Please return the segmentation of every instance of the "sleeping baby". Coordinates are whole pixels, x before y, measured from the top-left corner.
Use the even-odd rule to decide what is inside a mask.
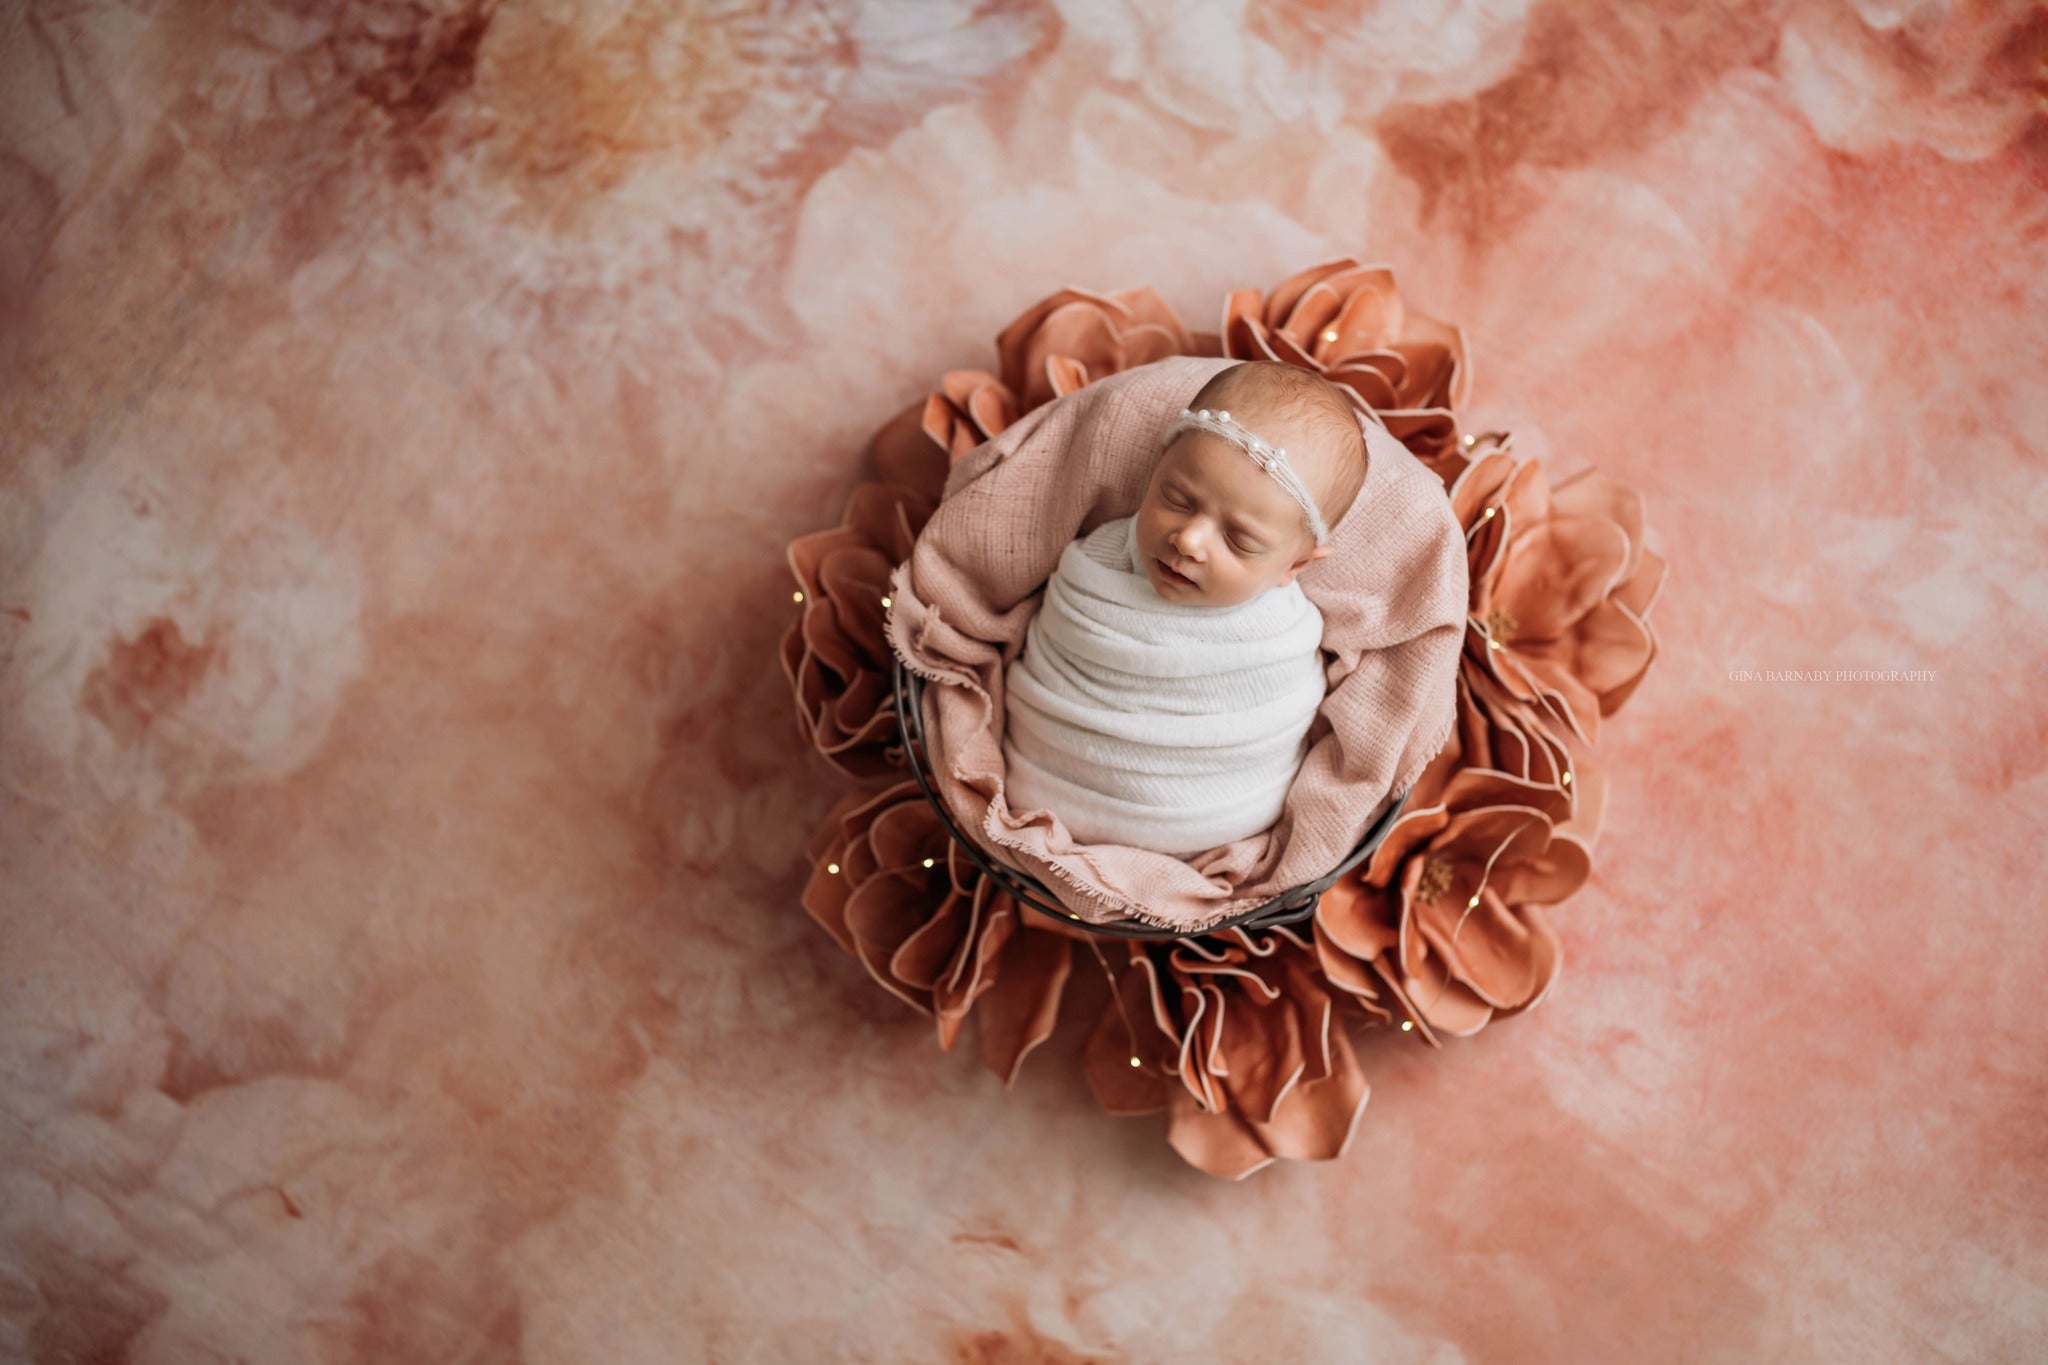
[[[1306,736],[1325,695],[1321,616],[1295,579],[1329,551],[1330,534],[1364,486],[1368,455],[1357,412],[1338,388],[1308,370],[1250,361],[1218,373],[1162,432],[1163,447],[1136,515],[1107,523],[1065,547],[1019,655],[1007,668],[1006,788],[1012,812],[1051,811],[1082,844],[1120,844],[1183,857],[1263,831],[1277,820],[1307,748]]]

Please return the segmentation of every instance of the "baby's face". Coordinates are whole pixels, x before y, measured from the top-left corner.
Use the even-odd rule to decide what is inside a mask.
[[[1187,431],[1178,436],[1161,455],[1136,516],[1136,538],[1149,582],[1165,601],[1186,605],[1221,607],[1242,603],[1273,587],[1290,584],[1303,567],[1329,551],[1315,547],[1300,506],[1233,443],[1203,431]]]

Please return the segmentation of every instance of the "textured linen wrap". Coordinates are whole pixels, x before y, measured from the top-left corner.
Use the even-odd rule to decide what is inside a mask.
[[[1004,860],[1035,876],[1083,921],[1138,920],[1176,932],[1196,932],[1324,875],[1347,854],[1391,798],[1409,787],[1450,736],[1468,592],[1463,536],[1440,481],[1375,422],[1362,422],[1371,456],[1366,486],[1332,534],[1332,555],[1303,571],[1300,586],[1323,616],[1328,691],[1309,735],[1310,747],[1273,828],[1187,859],[1122,845],[1081,843],[1049,812],[1015,813],[1005,792],[1005,668],[1019,653],[1046,583],[1070,541],[1138,509],[1167,424],[1207,380],[1235,362],[1177,356],[1104,378],[1035,409],[954,466],[942,501],[893,579],[888,638],[906,667],[927,678],[925,726],[934,785],[958,821]]]
[[[1163,600],[1144,573],[1132,516],[1106,523],[1065,548],[1028,628],[1023,654],[1006,669],[1005,796],[1013,812],[1054,811],[1074,839],[1188,856],[1266,830],[1278,818],[1304,753],[1304,739],[1325,694],[1320,615],[1297,584],[1273,587],[1242,603],[1218,608]]]

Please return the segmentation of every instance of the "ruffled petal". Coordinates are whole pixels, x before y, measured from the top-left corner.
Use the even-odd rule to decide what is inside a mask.
[[[1002,958],[995,983],[983,999],[978,1010],[980,1053],[984,1066],[1011,1085],[1027,1055],[1053,1033],[1064,989],[1071,971],[1071,941],[1064,936],[1021,929],[1013,937]]]
[[[1407,996],[1433,1033],[1454,1037],[1470,1037],[1481,1031],[1494,1018],[1494,1009],[1468,987],[1452,978],[1439,960],[1427,953],[1415,953],[1404,974]]]
[[[1361,263],[1352,257],[1342,257],[1307,268],[1295,274],[1274,287],[1266,297],[1261,320],[1267,328],[1277,330],[1286,324],[1305,294],[1317,284],[1345,272],[1361,268]]]
[[[1617,583],[1628,552],[1627,540],[1613,523],[1580,518],[1554,519],[1520,529],[1508,546],[1499,580],[1493,594],[1493,606],[1511,619],[1506,639],[1516,643],[1557,639],[1607,596]]]
[[[1275,1161],[1278,1157],[1262,1144],[1245,1118],[1234,1110],[1206,1111],[1186,1091],[1172,1091],[1166,1140],[1188,1164],[1205,1173],[1229,1180],[1241,1180]]]

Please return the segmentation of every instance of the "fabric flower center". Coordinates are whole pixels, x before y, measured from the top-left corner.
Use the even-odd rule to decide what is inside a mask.
[[[1433,902],[1447,890],[1452,880],[1453,870],[1449,860],[1435,856],[1429,856],[1424,860],[1413,895],[1416,900],[1424,902]]]
[[[1490,610],[1486,618],[1486,627],[1490,640],[1503,641],[1512,638],[1518,624],[1516,618],[1503,607],[1496,606]]]

